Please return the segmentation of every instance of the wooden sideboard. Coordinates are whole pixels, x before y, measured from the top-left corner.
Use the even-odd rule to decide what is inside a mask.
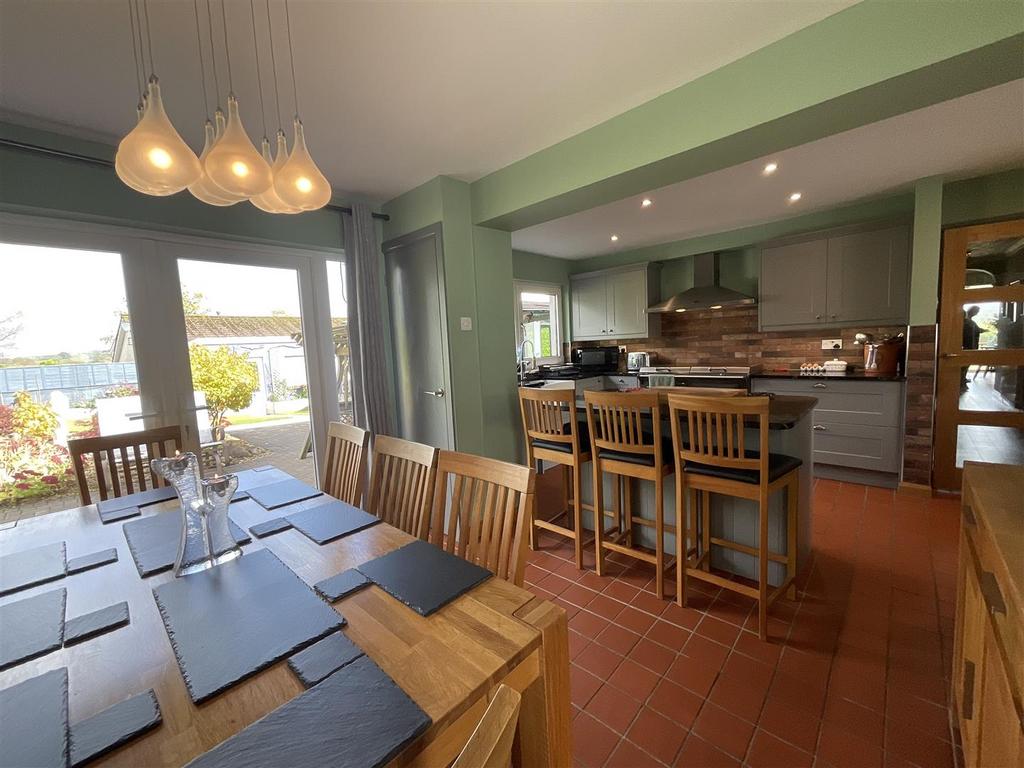
[[[967,768],[1024,767],[1024,599],[1024,467],[967,462],[964,469],[952,686],[952,699],[963,746],[964,760]]]

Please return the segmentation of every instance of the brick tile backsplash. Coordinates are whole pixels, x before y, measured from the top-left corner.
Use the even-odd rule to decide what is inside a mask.
[[[755,305],[711,311],[666,314],[662,316],[662,331],[659,336],[643,340],[585,342],[573,346],[592,346],[616,343],[630,351],[647,351],[656,353],[655,362],[660,365],[762,365],[765,369],[798,367],[802,362],[820,362],[837,357],[855,365],[863,365],[863,348],[854,345],[854,335],[860,331],[879,336],[907,331],[905,326],[861,327],[804,331],[778,331],[762,332],[758,330],[758,310]],[[843,349],[838,351],[822,350],[820,346],[822,338],[843,338]]]

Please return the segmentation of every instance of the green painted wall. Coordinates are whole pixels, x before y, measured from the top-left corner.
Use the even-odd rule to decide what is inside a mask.
[[[943,183],[940,177],[932,177],[918,181],[915,187],[915,200],[909,318],[909,325],[929,325],[937,322],[938,293],[940,261],[943,197]]]
[[[472,184],[474,220],[479,224],[515,230],[689,178],[1024,76],[1024,5],[1017,0],[975,2],[866,0],[590,129],[486,176]]]
[[[163,199],[140,194],[122,184],[112,168],[0,146],[0,210],[83,220],[151,229],[312,248],[342,248],[341,217],[337,211],[324,210],[287,216],[268,214],[245,202],[224,208],[207,205],[193,198],[187,191]],[[103,144],[75,139],[50,132],[0,123],[0,137],[112,160],[114,148]]]
[[[384,239],[387,240],[416,231],[430,225],[441,221],[443,217],[442,198],[442,177],[436,177],[388,202],[382,208],[383,212],[390,216],[390,220],[385,222],[383,227]]]
[[[1024,214],[1024,168],[1016,168],[996,174],[945,184],[942,198],[942,225],[946,226],[1002,218],[1015,215]]]

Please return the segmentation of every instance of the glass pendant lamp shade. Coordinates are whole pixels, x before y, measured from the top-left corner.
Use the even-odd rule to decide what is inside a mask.
[[[188,187],[189,192],[200,201],[213,205],[223,207],[232,205],[245,198],[234,196],[230,196],[211,182],[204,170],[200,178]],[[204,128],[204,148],[199,158],[202,165],[209,152],[216,142],[216,137],[213,123],[207,119]]]
[[[115,169],[122,180],[130,186],[151,195],[165,196],[177,193],[198,179],[202,172],[202,167],[194,153],[182,139],[171,123],[163,107],[158,81],[154,75],[147,85],[147,103],[141,120],[120,142],[116,154]]]
[[[128,186],[134,190],[141,193],[147,193],[147,188],[140,180],[126,170],[123,165],[121,156],[116,154],[114,163],[115,171],[120,179]],[[145,112],[146,104],[145,95],[139,103],[137,109],[137,123],[141,120]]]
[[[229,95],[227,124],[223,133],[206,156],[203,164],[207,177],[218,187],[230,195],[249,198],[265,192],[273,182],[270,166],[256,150],[245,131],[239,115],[237,98]]]
[[[316,166],[305,145],[302,123],[296,117],[294,126],[295,134],[291,153],[287,160],[274,176],[274,189],[282,201],[287,205],[305,210],[313,210],[321,208],[329,202],[331,195],[331,187],[327,180]]]
[[[300,209],[286,205],[277,194],[273,185],[268,190],[260,195],[252,197],[250,201],[256,207],[268,213],[299,213]],[[284,164],[288,157],[286,140],[283,131],[279,131],[277,137],[277,156],[275,160],[271,159],[269,141],[264,137],[262,141],[262,153],[264,158],[268,163],[272,163],[272,172],[276,173]]]

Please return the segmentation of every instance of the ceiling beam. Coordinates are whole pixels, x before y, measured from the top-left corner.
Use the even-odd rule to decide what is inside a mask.
[[[1024,77],[1024,7],[1017,0],[964,3],[924,0],[912,3],[866,0],[629,111],[486,176],[471,184],[474,223],[514,231],[691,178],[889,117]]]

